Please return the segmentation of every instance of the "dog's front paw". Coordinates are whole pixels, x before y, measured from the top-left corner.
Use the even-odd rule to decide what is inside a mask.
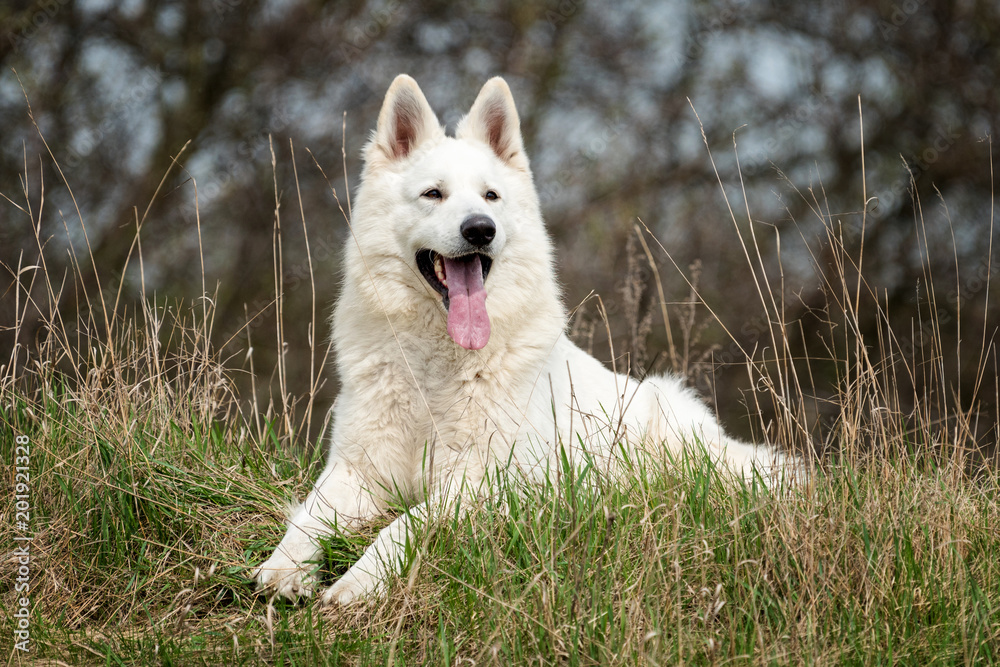
[[[346,605],[358,602],[365,598],[371,598],[382,594],[384,586],[380,580],[365,572],[357,572],[355,567],[346,572],[339,580],[325,591],[322,596],[322,603],[329,605]]]
[[[272,592],[278,596],[294,600],[300,597],[311,597],[316,584],[315,570],[317,566],[307,563],[297,563],[277,549],[271,557],[251,573],[257,584],[257,591]]]

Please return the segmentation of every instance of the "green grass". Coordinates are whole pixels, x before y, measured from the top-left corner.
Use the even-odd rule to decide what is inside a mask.
[[[908,457],[821,469],[807,488],[778,494],[756,486],[723,484],[702,461],[636,464],[632,473],[613,480],[592,471],[566,474],[543,486],[507,483],[498,499],[484,499],[462,518],[433,517],[414,546],[416,565],[391,587],[388,599],[342,609],[275,603],[255,594],[246,575],[280,541],[282,502],[306,492],[316,463],[249,445],[230,424],[181,427],[137,420],[127,437],[107,414],[82,414],[55,391],[48,406],[33,406],[22,396],[0,413],[8,433],[26,434],[31,439],[33,656],[77,664],[384,664],[391,656],[397,664],[986,664],[1000,660],[1000,496],[995,475],[972,476]],[[325,568],[331,581],[369,543],[377,526],[359,536],[330,540]],[[13,461],[13,438],[5,437],[0,448],[5,461]],[[9,616],[0,631],[4,644],[13,634]],[[16,546],[6,530],[0,548],[9,553]],[[3,592],[3,606],[13,610],[13,590]]]
[[[311,336],[309,385],[291,381],[282,357],[268,382],[266,369],[255,369],[251,341],[225,361],[213,346],[214,301],[205,294],[190,307],[142,298],[126,304],[120,289],[88,293],[85,273],[111,270],[81,253],[71,276],[49,275],[45,255],[49,239],[38,237],[36,255],[11,271],[14,322],[0,322],[18,342],[0,369],[0,459],[9,473],[0,478],[0,609],[0,652],[10,664],[127,665],[652,665],[699,664],[974,665],[1000,663],[1000,473],[977,448],[1000,435],[996,419],[954,396],[942,369],[937,320],[915,341],[909,324],[893,327],[875,288],[846,267],[860,267],[863,247],[852,255],[838,230],[843,220],[815,208],[828,233],[822,255],[837,267],[816,266],[830,302],[809,327],[830,355],[816,359],[793,341],[804,323],[785,320],[782,287],[773,287],[754,236],[739,239],[757,255],[744,269],[759,283],[762,312],[772,328],[747,358],[752,413],[765,403],[774,408],[775,420],[758,424],[769,441],[809,451],[818,443],[828,450],[806,486],[776,493],[756,484],[725,483],[699,458],[634,460],[627,475],[560,470],[548,484],[528,485],[511,479],[463,513],[431,517],[410,546],[411,565],[381,599],[344,608],[274,602],[255,593],[248,574],[280,542],[285,503],[305,496],[321,467],[323,450],[303,436],[321,420],[312,410],[327,353]],[[17,549],[16,447],[23,436],[30,442],[31,653],[15,651]],[[672,326],[652,251],[639,235],[654,278],[673,368],[690,368],[698,292],[695,280],[678,325]],[[323,581],[332,583],[368,545],[387,518],[353,536],[326,540]],[[984,392],[1000,392],[992,334],[984,328],[978,375]],[[861,312],[879,316],[876,340],[862,338]],[[280,235],[275,246],[276,312],[282,312]],[[232,378],[241,371],[254,380],[250,396],[237,396]],[[38,235],[42,226],[25,185],[25,218]],[[129,259],[142,272],[141,219]],[[279,315],[273,345],[284,350],[284,324]],[[814,368],[832,368],[833,380],[817,382]],[[65,319],[59,306],[72,298],[78,307]],[[311,321],[294,323],[316,333],[316,308]]]

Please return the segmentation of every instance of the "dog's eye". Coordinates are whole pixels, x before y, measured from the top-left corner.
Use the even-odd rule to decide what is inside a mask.
[[[494,201],[499,199],[499,195],[493,190],[489,190],[485,193],[484,198],[489,201]]]
[[[437,188],[432,188],[422,193],[422,197],[430,199],[442,199],[443,197],[442,193]]]

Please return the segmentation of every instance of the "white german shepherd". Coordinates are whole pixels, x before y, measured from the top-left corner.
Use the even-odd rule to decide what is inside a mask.
[[[685,446],[703,447],[724,469],[736,474],[780,475],[784,464],[781,454],[730,439],[704,404],[675,377],[650,377],[641,382],[612,372],[572,343],[564,333],[567,318],[553,266],[552,248],[545,229],[510,90],[502,78],[488,80],[452,138],[447,136],[414,79],[400,74],[387,92],[372,139],[364,151],[365,165],[351,220],[353,240],[346,245],[344,286],[332,321],[341,391],[335,406],[327,466],[306,501],[291,512],[287,533],[271,557],[254,571],[259,587],[290,598],[313,595],[319,539],[335,530],[350,532],[400,499],[413,507],[383,530],[357,563],[323,594],[323,601],[343,603],[384,590],[386,576],[400,569],[413,514],[424,515],[427,502],[448,504],[462,493],[478,493],[486,473],[512,468],[537,478],[556,462],[558,450],[585,450],[610,467],[619,451],[678,452]]]

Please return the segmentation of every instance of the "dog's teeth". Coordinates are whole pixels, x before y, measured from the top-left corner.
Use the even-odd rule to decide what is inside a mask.
[[[437,256],[434,261],[434,268],[435,274],[438,279],[444,287],[448,287],[444,268],[443,261],[441,257]]]

